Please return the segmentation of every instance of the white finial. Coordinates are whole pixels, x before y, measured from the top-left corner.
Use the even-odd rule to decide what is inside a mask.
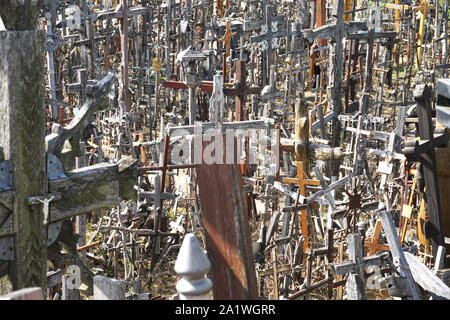
[[[198,240],[193,233],[187,233],[181,246],[175,265],[175,272],[182,277],[178,282],[176,287],[178,292],[178,299],[183,300],[207,300],[212,299],[212,295],[211,291],[212,287],[212,281],[207,276],[211,266],[211,263],[202,249]]]

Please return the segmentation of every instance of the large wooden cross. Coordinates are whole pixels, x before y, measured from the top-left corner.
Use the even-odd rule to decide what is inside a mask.
[[[110,74],[96,85],[87,87],[88,99],[72,122],[65,128],[55,126],[55,132],[45,138],[45,130],[43,60],[44,37],[42,33],[33,29],[36,23],[38,10],[37,6],[13,1],[5,1],[0,4],[1,17],[6,24],[7,31],[0,32],[0,69],[4,70],[0,77],[0,88],[4,94],[0,100],[0,108],[2,116],[0,123],[0,146],[2,150],[0,167],[8,169],[1,172],[0,211],[2,222],[0,229],[0,242],[9,244],[8,249],[0,259],[10,264],[10,276],[15,289],[38,286],[45,292],[46,285],[47,247],[55,241],[61,228],[61,222],[65,219],[100,208],[116,206],[119,202],[120,194],[128,193],[132,186],[118,183],[122,165],[105,163],[66,172],[60,159],[65,140],[73,140],[89,122],[95,111],[108,105],[106,96],[113,82],[114,75]],[[17,54],[10,55],[11,50]]]
[[[365,300],[366,298],[364,282],[364,270],[372,266],[380,266],[382,263],[382,257],[379,255],[368,256],[364,257],[363,252],[362,238],[360,233],[352,233],[347,236],[348,242],[348,251],[351,262],[342,262],[330,264],[332,274],[339,275],[350,273],[346,283],[347,295],[347,300]]]

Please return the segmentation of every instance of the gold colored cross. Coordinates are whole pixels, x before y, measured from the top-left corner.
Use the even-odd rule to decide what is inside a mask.
[[[401,4],[400,5],[399,0],[395,0],[395,4],[387,3],[385,5],[386,8],[394,9],[395,11],[395,20],[396,18],[395,25],[395,31],[397,32],[399,31],[400,19],[400,11],[409,9],[409,6],[407,5]]]
[[[387,3],[385,5],[386,8],[394,9],[395,11],[395,31],[398,32],[399,32],[400,20],[400,11],[409,9],[409,6],[407,5],[400,4],[399,0],[395,0],[395,4]],[[396,43],[395,42],[393,50],[394,56],[396,56],[398,48],[398,44]]]
[[[412,208],[412,202],[413,200],[416,187],[417,180],[416,179],[416,175],[417,171],[415,170],[410,170],[410,171],[414,176],[413,184],[412,186],[409,200],[408,204],[409,205],[403,204],[401,214],[406,220],[403,225],[402,227],[402,231],[400,237],[400,244],[403,244],[406,233],[407,226],[410,220],[411,220]]]
[[[353,0],[345,0],[344,3],[344,11],[351,11],[353,8]],[[344,15],[344,21],[350,21],[351,19],[351,14],[349,13]]]
[[[224,55],[224,59],[223,66],[224,64],[223,78],[224,83],[227,78],[227,65],[226,61],[228,57],[230,48],[230,42],[232,37],[237,35],[237,32],[231,33],[230,27],[230,23],[228,20],[226,23],[226,30],[224,35],[223,38],[219,39],[219,42],[224,42],[225,44],[226,51]]]
[[[425,35],[425,22],[427,18],[427,13],[428,9],[433,9],[435,5],[429,5],[428,2],[430,0],[420,0],[419,2],[419,6],[413,7],[414,10],[419,11],[419,20],[420,18],[419,26],[418,39],[417,54],[417,61],[416,65],[419,66],[421,61],[423,49],[422,47],[424,35]]]

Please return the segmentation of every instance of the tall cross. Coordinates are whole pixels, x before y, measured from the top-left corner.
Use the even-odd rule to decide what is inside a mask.
[[[143,7],[137,8],[128,9],[128,0],[121,0],[120,7],[113,11],[99,12],[97,15],[97,19],[110,19],[115,18],[120,20],[120,33],[121,55],[121,65],[120,67],[122,79],[121,86],[121,100],[123,103],[123,111],[128,110],[130,102],[129,99],[129,76],[128,69],[129,71],[128,62],[128,18],[138,15],[143,15],[147,14],[148,8]]]
[[[419,12],[419,26],[417,44],[417,59],[416,66],[420,66],[422,59],[423,46],[423,42],[425,35],[425,23],[427,19],[428,15],[428,10],[434,8],[434,5],[429,5],[429,0],[419,0],[419,5],[418,7],[414,7],[414,10],[418,10]]]
[[[230,51],[230,42],[232,37],[237,35],[237,33],[236,32],[232,33],[230,29],[230,22],[228,19],[226,22],[226,30],[224,35],[221,39],[217,40],[220,42],[224,42],[226,50],[223,56],[223,81],[225,82],[228,77],[227,59],[229,55]]]
[[[267,83],[267,79],[269,79],[270,75],[270,67],[273,63],[273,49],[279,48],[279,38],[287,36],[287,31],[284,29],[280,30],[279,24],[281,24],[285,21],[280,17],[276,17],[279,19],[272,17],[273,12],[273,8],[270,4],[265,7],[265,23],[261,25],[261,31],[260,35],[251,37],[249,41],[253,44],[257,43],[261,43],[262,49],[266,54],[267,59],[266,68],[263,75],[263,86]]]

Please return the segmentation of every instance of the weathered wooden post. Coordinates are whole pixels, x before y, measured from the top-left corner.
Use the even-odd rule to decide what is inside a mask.
[[[176,286],[178,293],[173,299],[180,300],[208,300],[212,299],[212,281],[206,276],[211,267],[211,263],[201,247],[199,241],[193,233],[187,233],[181,246],[175,265],[175,272],[182,277],[178,282]]]
[[[44,99],[45,82],[44,77],[44,60],[45,34],[40,30],[35,30],[39,9],[39,1],[33,0],[21,1],[7,0],[0,2],[0,15],[5,25],[6,31],[0,31],[0,146],[3,147],[5,160],[10,162],[10,172],[12,176],[12,186],[14,190],[14,200],[10,209],[10,229],[14,235],[14,257],[12,281],[15,290],[27,287],[40,287],[45,293],[46,283],[46,256],[47,230],[44,226],[44,216],[40,205],[29,205],[27,198],[46,193],[45,152],[45,122]]]

